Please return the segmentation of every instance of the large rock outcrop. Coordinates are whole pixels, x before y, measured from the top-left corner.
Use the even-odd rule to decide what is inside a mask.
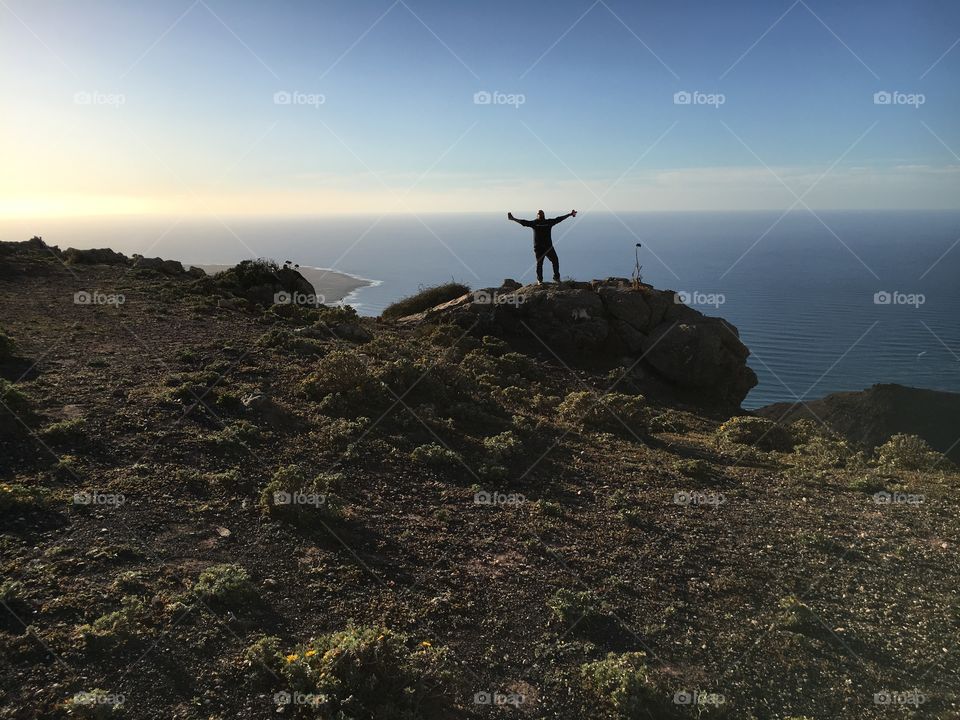
[[[599,369],[625,365],[646,381],[650,390],[670,392],[684,401],[738,406],[758,380],[746,363],[750,350],[740,341],[736,327],[720,318],[708,317],[680,302],[677,293],[642,285],[636,288],[626,279],[612,278],[588,282],[564,282],[559,284],[522,286],[510,280],[499,288],[477,290],[424,312],[400,320],[406,323],[451,322],[473,332],[499,336],[525,351],[555,357],[577,366]]]

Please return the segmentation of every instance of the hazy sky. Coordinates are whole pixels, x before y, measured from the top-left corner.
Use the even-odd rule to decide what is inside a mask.
[[[565,209],[685,209],[888,208],[960,208],[960,4],[952,0],[759,0],[748,2],[587,0],[542,2],[443,0],[163,0],[0,0],[0,89],[5,100],[0,137],[0,214],[26,216],[85,213],[299,213]]]

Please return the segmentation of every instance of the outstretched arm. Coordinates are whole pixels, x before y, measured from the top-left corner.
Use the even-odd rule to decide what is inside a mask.
[[[569,213],[552,219],[552,224],[557,224],[570,217],[576,217],[577,213],[577,210],[573,210]]]
[[[509,220],[513,221],[523,226],[528,227],[531,225],[531,221],[516,218],[512,214],[512,212],[508,212],[507,216]]]

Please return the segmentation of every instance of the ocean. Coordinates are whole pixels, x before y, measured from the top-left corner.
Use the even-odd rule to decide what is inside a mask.
[[[724,317],[738,327],[760,382],[744,403],[749,408],[780,401],[817,398],[834,391],[859,390],[881,381],[960,392],[960,212],[843,211],[819,212],[796,211],[784,216],[776,212],[698,213],[585,213],[553,229],[563,277],[582,279],[631,276],[638,241],[643,279],[656,287],[686,292],[691,304],[706,314]],[[431,284],[457,279],[475,288],[500,284],[505,277],[528,283],[534,279],[531,231],[507,221],[505,213],[440,215],[193,219],[128,217],[0,221],[0,240],[23,240],[35,234],[60,247],[105,247],[199,264],[233,263],[254,256],[332,269],[376,281],[349,298],[362,314],[376,315],[391,301]],[[512,208],[517,217],[531,217],[533,212]],[[569,212],[558,208],[547,216]]]

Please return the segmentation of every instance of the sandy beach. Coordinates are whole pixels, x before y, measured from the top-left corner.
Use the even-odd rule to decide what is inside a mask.
[[[350,303],[351,297],[357,290],[378,284],[378,281],[362,278],[325,268],[300,266],[297,270],[313,285],[316,294],[323,297],[324,304],[333,304],[341,302]],[[233,267],[233,265],[208,265],[202,264],[195,266],[202,268],[207,274],[212,275]]]

